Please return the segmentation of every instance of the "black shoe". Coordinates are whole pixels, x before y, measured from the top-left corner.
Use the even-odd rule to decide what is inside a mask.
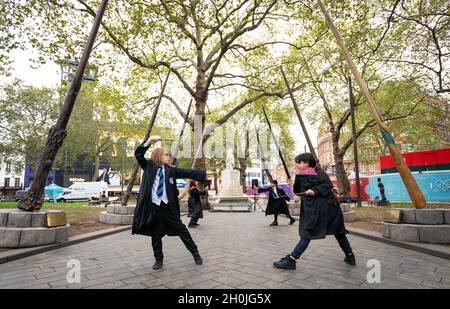
[[[290,255],[285,256],[287,257],[282,258],[278,261],[276,261],[272,264],[277,268],[282,269],[286,269],[295,270],[296,268],[296,261],[290,257]]]
[[[278,226],[278,224],[275,220],[274,222],[273,222],[268,226]]]
[[[349,253],[351,254],[346,254],[344,261],[348,264],[353,266],[357,264],[356,263],[355,257],[353,253]]]
[[[163,261],[161,260],[156,260],[152,268],[156,270],[157,269],[158,269],[162,268],[163,264]]]
[[[188,224],[188,227],[191,228],[195,228],[198,226],[194,224]]]
[[[295,219],[291,217],[290,220],[290,221],[289,225],[293,225],[291,224],[295,223],[296,220]]]
[[[199,224],[197,223],[192,224],[195,226],[199,226]]]
[[[202,258],[198,252],[196,253],[194,253],[193,256],[196,264],[198,265],[202,265],[203,261]]]

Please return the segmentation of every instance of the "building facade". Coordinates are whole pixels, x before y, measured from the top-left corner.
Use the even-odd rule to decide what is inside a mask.
[[[16,191],[24,188],[24,169],[22,165],[22,159],[17,157],[18,158],[6,158],[0,162],[0,194],[15,194]]]
[[[330,175],[334,176],[336,173],[335,163],[333,153],[332,137],[327,123],[323,122],[318,131],[317,142],[318,146],[317,150],[317,154],[319,161],[321,165],[326,171]],[[381,172],[380,165],[378,161],[376,162],[359,162],[359,171],[361,174],[370,175],[380,174]],[[346,171],[350,173],[355,171],[355,166],[354,162],[353,155],[349,153],[344,158],[344,167]]]

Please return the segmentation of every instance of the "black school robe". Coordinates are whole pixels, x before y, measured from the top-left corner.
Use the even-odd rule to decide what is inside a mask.
[[[207,191],[201,190],[197,188],[192,188],[190,191],[189,196],[190,194],[188,201],[188,217],[201,218],[203,218],[203,211],[201,202],[200,195],[205,195]]]
[[[266,188],[260,188],[258,189],[258,193],[269,191],[269,196],[267,206],[265,211],[266,217],[267,215],[278,214],[284,214],[288,216],[290,215],[289,212],[288,206],[286,202],[287,201],[289,201],[289,198],[283,189],[277,187],[276,190],[277,189],[278,198],[275,198],[274,191],[273,193],[273,188],[269,187],[264,187]]]
[[[142,143],[135,151],[135,156],[143,171],[142,181],[140,186],[138,199],[134,215],[132,230],[132,234],[139,234],[157,237],[163,237],[164,235],[177,236],[177,232],[158,223],[164,229],[154,229],[156,219],[164,219],[155,217],[155,210],[152,202],[151,193],[152,187],[159,167],[152,160],[148,160],[144,158],[145,153],[149,147],[144,147]],[[168,200],[168,208],[171,215],[180,217],[180,209],[178,197],[176,178],[187,178],[195,180],[203,184],[206,179],[206,171],[179,168],[164,165],[165,179],[165,187]]]
[[[299,193],[310,189],[316,192],[314,196],[301,195],[301,202],[300,218],[299,229],[299,233],[302,238],[311,239],[321,239],[328,235],[334,235],[348,232],[345,228],[343,215],[340,206],[333,197],[331,191],[333,187],[328,175],[324,181],[319,175],[296,175],[294,186],[294,193]]]

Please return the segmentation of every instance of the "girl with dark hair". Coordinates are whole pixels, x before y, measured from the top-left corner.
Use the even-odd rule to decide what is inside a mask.
[[[274,221],[269,226],[277,226],[278,224],[277,219],[279,214],[283,214],[287,216],[290,220],[289,226],[295,222],[295,219],[290,215],[288,207],[286,201],[289,201],[289,198],[283,189],[278,187],[278,181],[273,179],[270,183],[269,187],[262,188],[258,188],[258,193],[269,191],[269,196],[268,201],[265,213],[267,217],[267,215],[274,215]]]
[[[208,188],[206,185],[205,190],[200,190],[197,186],[196,182],[195,181],[191,181],[189,189],[188,210],[188,217],[192,217],[187,227],[194,228],[200,225],[197,223],[199,218],[203,218],[203,213],[200,196],[202,195],[206,195],[208,190]]]
[[[297,167],[294,189],[294,194],[300,194],[301,198],[300,225],[299,232],[301,239],[290,254],[273,263],[276,268],[287,269],[296,269],[296,262],[306,249],[312,239],[323,239],[327,235],[334,235],[345,255],[344,261],[351,265],[356,265],[355,258],[348,240],[345,234],[349,232],[345,228],[343,216],[340,206],[332,191],[333,186],[329,177],[324,170],[316,166],[316,161],[311,153],[304,153],[297,156],[295,160]]]

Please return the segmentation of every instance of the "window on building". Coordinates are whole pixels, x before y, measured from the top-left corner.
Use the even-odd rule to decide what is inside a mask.
[[[366,165],[365,164],[361,164],[361,171],[362,173],[366,173]]]
[[[371,165],[370,166],[370,171],[371,173],[375,173],[375,165],[373,164]]]
[[[10,185],[10,179],[9,178],[5,178],[4,187],[9,187]]]
[[[6,165],[6,173],[10,173],[11,171],[11,163],[7,162]]]
[[[20,178],[15,178],[15,187],[20,187]]]

